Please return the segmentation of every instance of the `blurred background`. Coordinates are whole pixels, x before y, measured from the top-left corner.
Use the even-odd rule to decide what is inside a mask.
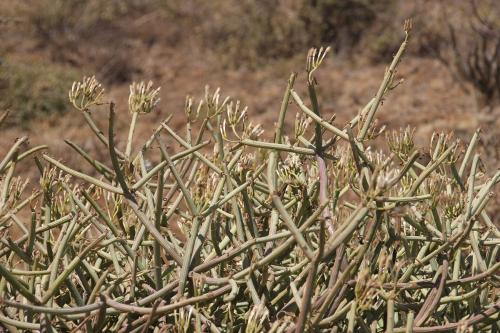
[[[400,66],[398,75],[405,81],[387,97],[378,115],[379,123],[392,128],[415,126],[417,143],[426,151],[432,131],[438,129],[444,131],[454,130],[456,136],[468,141],[477,127],[483,129],[481,146],[485,156],[485,168],[493,171],[498,168],[500,146],[500,2],[496,0],[411,1],[397,0],[77,0],[0,0],[0,111],[10,110],[9,123],[1,131],[0,154],[4,153],[17,137],[29,135],[31,144],[50,144],[50,154],[69,161],[70,149],[62,139],[71,139],[99,156],[107,153],[89,136],[82,117],[70,107],[67,97],[72,82],[94,74],[106,89],[106,98],[116,101],[119,113],[119,139],[122,145],[127,135],[129,117],[126,105],[131,81],[151,80],[162,88],[159,111],[140,117],[137,138],[145,138],[169,113],[174,115],[172,122],[179,129],[184,123],[183,107],[186,95],[202,98],[205,85],[221,88],[223,95],[239,99],[248,106],[251,119],[264,124],[267,137],[271,137],[286,82],[292,70],[300,74],[295,88],[304,94],[306,53],[310,47],[331,46],[332,50],[318,75],[320,102],[325,119],[336,113],[339,126],[356,114],[375,94],[384,74],[404,35],[402,26],[405,19],[413,17],[414,27],[409,49]],[[92,114],[106,129],[107,110],[96,109]],[[289,129],[294,115],[292,109],[289,121]]]

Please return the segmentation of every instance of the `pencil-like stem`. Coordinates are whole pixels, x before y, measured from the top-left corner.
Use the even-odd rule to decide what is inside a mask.
[[[125,156],[130,159],[130,154],[131,154],[133,138],[135,130],[138,114],[139,113],[135,112],[132,114],[132,118],[130,124],[129,132],[127,140],[126,148],[125,152]]]

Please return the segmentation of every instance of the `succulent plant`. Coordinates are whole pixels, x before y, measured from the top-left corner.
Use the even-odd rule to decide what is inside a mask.
[[[76,158],[81,157],[96,171],[90,175],[40,152],[46,145],[24,150],[25,137],[17,141],[0,163],[1,184],[0,211],[0,273],[1,325],[10,330],[56,331],[173,332],[442,332],[455,331],[496,332],[499,328],[499,269],[500,232],[486,210],[494,186],[500,182],[500,171],[488,178],[479,172],[480,156],[476,153],[477,131],[463,152],[450,136],[441,135],[432,139],[430,163],[423,165],[417,161],[421,152],[414,147],[411,129],[386,136],[387,147],[375,146],[373,138],[384,130],[375,127],[375,116],[385,95],[394,87],[396,69],[406,48],[410,27],[407,23],[405,39],[389,67],[377,93],[362,111],[342,127],[322,117],[314,75],[327,56],[328,48],[309,51],[306,70],[310,107],[294,88],[296,73],[290,76],[277,117],[273,141],[265,141],[260,125],[253,125],[239,101],[221,97],[220,88],[211,93],[208,88],[195,111],[193,99],[188,97],[185,109],[187,133],[185,138],[169,126],[168,119],[139,146],[132,141],[137,114],[152,111],[160,93],[149,84],[132,85],[129,104],[132,117],[125,153],[116,147],[114,102],[110,102],[108,136],[96,125],[89,110],[104,96],[94,77],[73,85],[69,101],[82,113],[91,131],[108,151],[109,161],[99,161],[74,144]],[[32,155],[42,175],[39,187],[30,194],[24,193],[24,182],[15,180],[16,165]],[[296,103],[298,113],[293,143],[286,135],[283,121],[291,103]],[[144,155],[146,151],[158,154],[149,167]],[[173,142],[183,148],[173,152]]]

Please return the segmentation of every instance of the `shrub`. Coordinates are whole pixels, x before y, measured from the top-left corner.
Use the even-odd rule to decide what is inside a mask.
[[[452,71],[458,81],[466,82],[472,87],[472,91],[476,98],[478,109],[482,111],[485,107],[490,110],[500,102],[500,22],[499,17],[500,11],[495,1],[481,1],[471,0],[460,6],[445,7],[438,10],[442,17],[446,17],[445,24],[439,30],[429,29],[427,39],[427,49]]]
[[[259,66],[273,59],[289,58],[311,45],[332,44],[335,51],[350,52],[373,26],[386,27],[387,18],[396,6],[396,0],[281,0],[205,1],[201,0],[181,1],[177,0],[117,1],[92,0],[88,1],[66,0],[42,0],[37,2],[21,1],[14,12],[27,24],[23,26],[35,41],[38,48],[48,51],[52,60],[76,66],[87,66],[98,72],[109,83],[125,83],[133,76],[125,77],[127,73],[137,71],[139,67],[131,57],[119,56],[130,52],[130,48],[139,44],[147,48],[156,42],[163,47],[174,46],[188,42],[188,47],[196,48],[201,47],[214,52],[222,64],[229,66]],[[375,52],[386,52],[389,47],[383,38],[376,42]],[[148,22],[155,27],[147,28],[148,37],[142,36],[137,22]],[[120,72],[117,77],[107,77],[115,71]],[[162,32],[155,34],[156,28]],[[93,46],[100,43],[98,49]],[[398,45],[392,41],[391,46]]]
[[[83,2],[75,0],[44,0],[33,3],[22,3],[18,11],[30,24],[33,34],[43,43],[57,47],[70,42],[75,43],[80,39],[91,36],[99,26],[111,22],[132,9],[138,7],[140,2],[132,0],[122,1],[114,1],[92,0]]]
[[[308,53],[306,71],[310,107],[294,89],[295,73],[290,77],[277,118],[276,131],[272,143],[260,139],[261,127],[250,122],[242,104],[207,88],[205,97],[199,104],[186,100],[186,136],[169,128],[168,119],[161,123],[155,132],[138,145],[134,136],[135,123],[158,103],[159,91],[151,84],[132,84],[129,102],[131,124],[125,151],[119,150],[114,129],[114,103],[109,103],[109,125],[107,135],[94,124],[91,112],[96,104],[106,103],[101,87],[93,77],[73,85],[69,97],[109,154],[109,161],[97,161],[74,143],[75,158],[81,157],[100,173],[99,179],[44,154],[34,159],[42,175],[39,188],[31,194],[22,196],[23,182],[13,178],[16,165],[40,147],[21,153],[22,138],[0,162],[2,178],[0,198],[0,224],[3,229],[0,271],[1,322],[5,327],[45,331],[119,331],[234,332],[333,331],[362,332],[498,331],[498,270],[499,232],[485,211],[493,188],[500,180],[500,171],[489,179],[479,171],[480,156],[475,152],[479,133],[475,133],[465,151],[451,135],[433,135],[430,144],[430,162],[421,165],[410,129],[386,134],[386,150],[374,150],[373,142],[384,130],[375,126],[375,115],[386,93],[396,87],[396,68],[406,48],[409,30],[406,25],[406,38],[390,65],[375,97],[344,128],[323,119],[314,76],[330,49],[313,49]],[[291,102],[299,107],[294,133],[284,133],[283,123]],[[18,217],[23,210],[31,211],[31,221],[26,224]],[[20,228],[21,236],[13,237],[13,227]]]
[[[183,32],[188,31],[192,32],[188,38],[193,39],[200,37],[202,45],[217,52],[217,56],[224,58],[221,62],[227,65],[248,66],[256,66],[272,59],[282,59],[296,55],[299,51],[311,45],[332,44],[335,51],[350,51],[356,46],[363,34],[371,28],[384,11],[394,7],[395,1],[391,0],[376,1],[370,0],[321,0],[315,1],[293,0],[249,0],[239,1],[238,5],[225,1],[179,1],[167,0],[162,3],[171,20],[178,22]]]
[[[374,24],[379,19],[387,12],[396,7],[396,2],[392,0],[375,1],[369,0],[322,0],[318,1],[304,1],[301,17],[305,22],[306,31],[310,32],[311,38],[319,38],[311,41],[322,44],[323,43],[333,44],[337,50],[344,49],[350,49],[357,45],[363,36]]]
[[[27,23],[18,27],[16,31],[23,31],[23,39],[33,40],[36,51],[42,50],[48,53],[50,61],[78,68],[85,68],[90,71],[98,71],[99,76],[103,78],[106,83],[123,83],[128,81],[138,70],[133,59],[129,57],[130,47],[129,42],[130,36],[122,26],[129,25],[134,13],[141,14],[153,1],[138,1],[134,0],[118,1],[92,0],[87,1],[69,0],[41,0],[39,1],[21,1],[17,6],[15,12],[19,18]],[[128,17],[126,24],[123,17]],[[100,47],[95,47],[98,43]]]
[[[7,119],[16,125],[25,127],[29,126],[34,119],[39,119],[51,115],[60,114],[68,109],[67,97],[67,88],[79,75],[76,71],[63,66],[49,64],[33,63],[32,64],[11,62],[7,61],[0,65],[0,110],[11,109],[11,116]]]

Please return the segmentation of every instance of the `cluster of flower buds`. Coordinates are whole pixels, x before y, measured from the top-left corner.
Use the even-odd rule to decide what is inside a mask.
[[[224,131],[224,137],[227,138],[227,134],[225,134],[225,130],[226,120],[227,119],[227,123],[231,129],[233,133],[237,138],[241,139],[241,135],[238,134],[237,128],[240,124],[243,128],[245,126],[245,122],[247,118],[247,106],[242,109],[240,107],[240,102],[239,100],[234,103],[232,101],[227,104],[226,110],[227,114],[227,118],[224,119],[222,128]]]
[[[411,129],[409,126],[404,129],[400,129],[399,131],[393,131],[386,134],[387,142],[390,150],[400,158],[405,162],[413,152],[415,148],[414,139],[413,140],[415,129]]]
[[[291,154],[287,156],[284,162],[281,163],[276,171],[279,179],[284,183],[289,185],[293,187],[301,187],[307,185],[307,176],[303,167],[303,164],[298,154]]]
[[[320,49],[315,48],[311,48],[308,53],[307,57],[306,70],[308,77],[308,81],[309,85],[314,83],[313,72],[320,66],[327,54],[330,50],[330,46],[325,48],[321,47]]]
[[[220,88],[217,88],[211,95],[210,90],[208,84],[205,88],[205,92],[204,103],[207,109],[207,117],[209,118],[213,117],[222,113],[227,103],[229,102],[230,98],[229,96],[225,98],[220,103]]]
[[[435,174],[431,175],[429,178],[424,181],[423,188],[424,189],[423,193],[429,193],[431,196],[431,203],[435,206],[439,202],[442,191],[446,188],[447,178],[441,175]]]
[[[17,202],[22,199],[22,195],[27,186],[29,182],[29,179],[24,180],[19,177],[14,177],[10,182],[0,178],[0,185],[3,187],[8,185],[8,195],[0,200],[0,213],[4,212]]]
[[[255,169],[256,155],[255,153],[249,153],[244,155],[237,161],[236,168],[235,167],[236,174],[240,175],[240,176],[246,173]]]
[[[399,172],[399,170],[395,169],[388,169],[386,170],[382,170],[377,177],[376,182],[376,187],[379,191],[383,191],[387,189],[395,180],[398,176]]]
[[[459,157],[458,151],[460,142],[458,139],[454,139],[453,133],[440,133],[434,132],[431,138],[429,151],[431,156],[434,161],[445,152],[449,147],[453,146],[453,150],[449,156],[446,160],[446,162],[451,164],[456,163]]]
[[[295,138],[297,139],[305,134],[306,131],[312,120],[311,118],[302,113],[298,113],[296,114],[295,123]]]
[[[443,191],[440,197],[440,199],[443,205],[444,216],[451,221],[455,219],[459,216],[464,213],[465,208],[466,204],[466,199],[464,193],[457,191]]]
[[[372,147],[367,147],[365,154],[368,160],[375,166],[382,166],[386,165],[388,156],[381,150],[377,150],[373,151],[374,150],[370,149]]]
[[[128,103],[129,107],[129,111],[133,114],[135,113],[140,114],[144,114],[152,112],[160,100],[159,95],[160,87],[153,89],[153,84],[151,80],[146,84],[145,82],[135,83],[135,82],[130,85],[130,93]]]
[[[364,267],[359,272],[356,280],[355,293],[356,300],[358,305],[359,311],[367,311],[372,310],[374,306],[377,299],[380,293],[381,289],[380,283],[378,282],[377,278],[370,274],[370,271],[368,267]]]
[[[226,126],[229,125],[235,137],[239,140],[250,139],[255,140],[263,134],[263,130],[261,124],[255,125],[251,123],[247,124],[247,112],[248,108],[246,106],[243,108],[240,107],[240,101],[236,101],[235,103],[231,102],[228,103],[226,109],[227,117],[223,121],[220,127],[224,139],[230,141],[226,130]]]
[[[186,98],[184,110],[189,123],[190,122],[195,122],[199,117],[201,109],[204,103],[203,99],[202,101],[201,99],[195,111],[195,108],[194,110],[193,99],[189,96],[186,97]]]
[[[243,134],[243,138],[246,139],[250,139],[254,140],[258,138],[264,133],[264,129],[263,129],[261,124],[258,124],[254,125],[251,121],[249,125],[244,126]]]
[[[91,106],[99,103],[104,90],[99,82],[98,82],[93,75],[92,77],[84,77],[82,82],[74,82],[70,91],[69,92],[69,100],[75,108],[81,111],[86,111]]]
[[[347,145],[343,144],[338,144],[335,150],[335,156],[338,156],[339,158],[335,163],[335,167],[329,169],[333,183],[332,190],[342,190],[339,187],[345,186],[353,181],[357,173],[356,167],[354,161]]]

